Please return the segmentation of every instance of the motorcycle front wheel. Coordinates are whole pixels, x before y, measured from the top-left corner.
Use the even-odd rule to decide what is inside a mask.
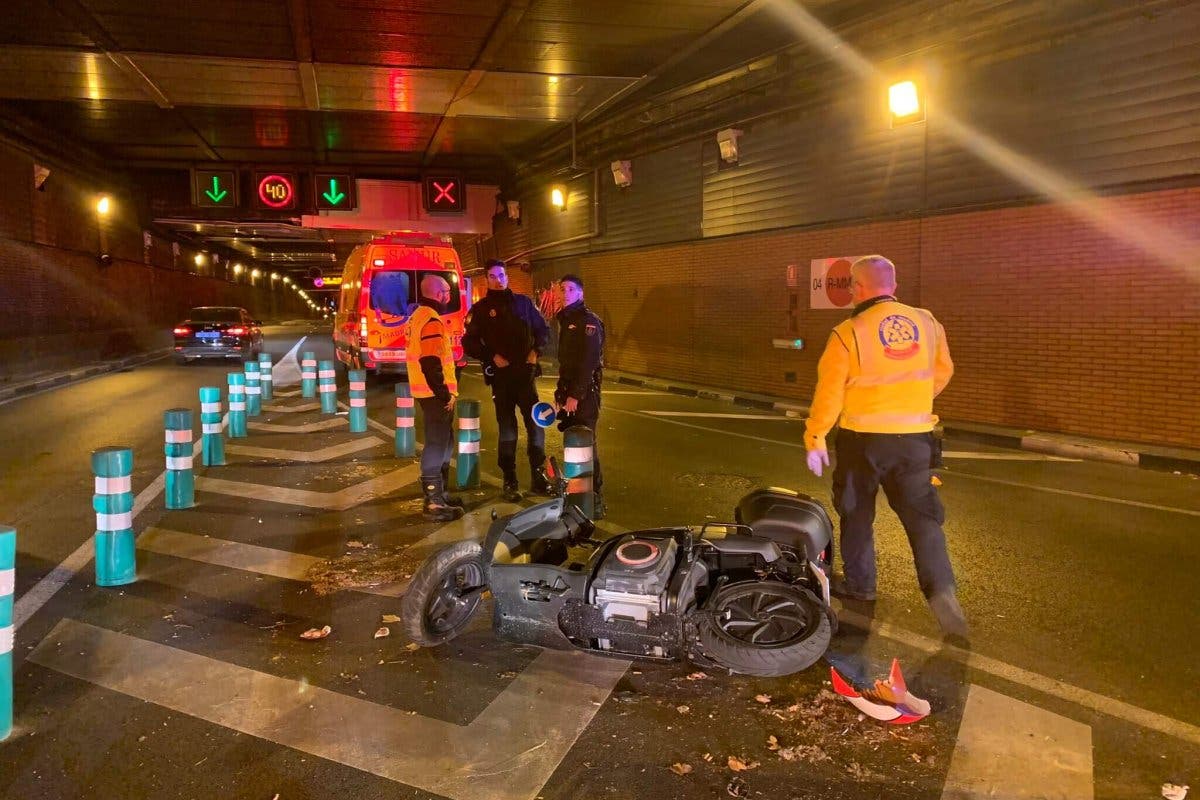
[[[775,581],[747,581],[721,587],[713,601],[711,613],[699,621],[698,634],[705,656],[735,673],[766,677],[778,677],[801,671],[815,664],[827,650],[832,634],[831,626],[823,603],[811,592],[801,587]]]
[[[406,632],[414,642],[426,646],[435,646],[449,641],[464,631],[481,602],[484,581],[481,546],[476,542],[459,542],[442,548],[425,561],[413,576],[411,583],[401,602],[401,617]]]

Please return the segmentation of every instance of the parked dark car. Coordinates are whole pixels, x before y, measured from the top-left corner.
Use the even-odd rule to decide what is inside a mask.
[[[181,365],[197,358],[235,358],[241,360],[254,360],[263,349],[263,339],[259,321],[254,319],[244,308],[215,306],[192,308],[187,318],[174,328],[175,361]]]

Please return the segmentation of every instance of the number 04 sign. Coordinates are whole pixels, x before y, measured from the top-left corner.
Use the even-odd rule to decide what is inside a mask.
[[[828,309],[847,308],[852,305],[850,267],[860,256],[817,259],[810,261],[810,309]]]

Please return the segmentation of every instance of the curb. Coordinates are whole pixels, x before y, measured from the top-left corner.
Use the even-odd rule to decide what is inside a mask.
[[[1200,451],[1160,446],[1121,443],[975,423],[943,420],[941,424],[945,432],[958,438],[983,444],[1084,460],[1104,462],[1153,470],[1200,474]],[[791,417],[807,416],[808,405],[757,395],[740,394],[687,384],[675,383],[609,370],[611,377],[605,379],[617,384],[636,386],[691,397],[727,402],[738,406],[779,412]]]
[[[44,376],[28,382],[0,388],[0,403],[25,395],[73,383],[102,374],[131,368],[167,357],[171,354],[173,348],[165,348],[112,361],[76,368]]]

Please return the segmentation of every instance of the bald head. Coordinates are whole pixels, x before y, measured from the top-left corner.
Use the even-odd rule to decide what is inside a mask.
[[[888,259],[880,255],[871,255],[860,258],[851,265],[853,300],[856,304],[881,295],[894,295],[897,286],[895,265]]]
[[[434,274],[427,274],[422,279],[420,285],[420,291],[422,296],[426,298],[444,303],[449,301],[450,288],[448,282],[443,278]]]

